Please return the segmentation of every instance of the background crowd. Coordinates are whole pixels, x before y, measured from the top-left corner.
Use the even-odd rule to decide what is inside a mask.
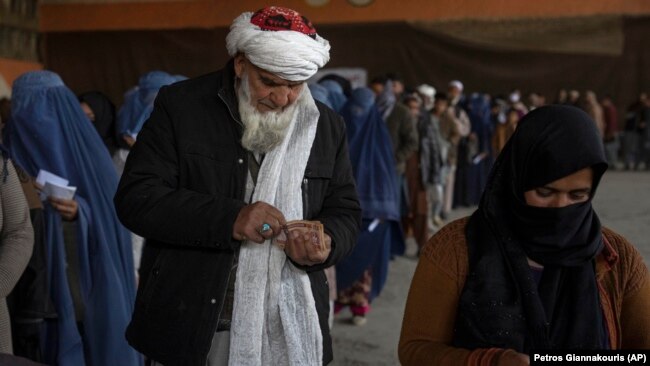
[[[16,278],[0,294],[7,302],[11,321],[0,320],[0,326],[11,331],[0,332],[0,353],[10,353],[40,362],[49,363],[100,364],[138,365],[143,361],[126,343],[123,333],[132,311],[143,239],[129,232],[118,222],[112,200],[129,151],[152,110],[159,88],[186,79],[157,70],[145,74],[124,95],[124,103],[117,108],[100,90],[75,95],[54,72],[38,71],[25,74],[14,82],[13,100],[0,100],[3,127],[2,211],[29,212],[31,219],[20,223],[33,226],[34,236],[15,239],[16,257],[0,255],[0,270],[11,267]],[[353,89],[347,79],[331,74],[309,85],[313,97],[339,113],[346,123],[350,155],[363,212],[362,230],[353,254],[329,271],[330,297],[334,314],[349,306],[353,324],[364,325],[372,300],[379,295],[387,278],[390,259],[405,252],[405,240],[412,237],[420,248],[445,224],[453,208],[477,206],[492,165],[521,118],[534,109],[550,103],[573,105],[585,110],[598,125],[611,169],[650,171],[650,100],[644,92],[623,111],[617,111],[611,96],[597,96],[593,91],[561,90],[553,100],[535,92],[510,91],[498,96],[465,91],[462,81],[454,80],[445,85],[406,86],[397,74],[390,73],[372,79],[367,87]],[[39,199],[34,179],[42,169],[68,179],[78,190],[73,200]],[[3,235],[0,250],[9,246],[9,240]],[[17,187],[22,182],[22,189],[3,187],[10,184]],[[12,196],[18,206],[4,199]]]

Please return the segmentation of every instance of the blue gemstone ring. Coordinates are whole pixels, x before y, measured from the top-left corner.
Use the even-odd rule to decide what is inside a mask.
[[[267,223],[263,223],[259,232],[262,234],[270,230],[271,230],[271,226]]]

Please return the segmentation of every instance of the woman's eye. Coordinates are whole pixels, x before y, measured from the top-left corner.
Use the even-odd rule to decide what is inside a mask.
[[[581,193],[570,193],[570,196],[572,200],[579,201],[585,200],[588,198],[588,194],[584,192],[579,192]]]
[[[542,188],[537,188],[536,191],[537,195],[541,197],[549,197],[552,195],[552,191],[548,189]]]

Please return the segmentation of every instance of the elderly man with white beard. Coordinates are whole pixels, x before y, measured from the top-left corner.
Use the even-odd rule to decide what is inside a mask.
[[[327,319],[329,311],[328,285],[322,269],[334,265],[353,248],[360,223],[360,209],[349,159],[344,124],[336,113],[313,99],[304,82],[329,60],[329,43],[319,35],[307,18],[287,8],[270,7],[236,17],[226,40],[231,61],[220,71],[161,88],[150,119],[146,122],[129,157],[115,199],[118,215],[127,228],[147,239],[140,269],[140,282],[133,316],[126,335],[129,343],[157,365],[318,365],[330,363],[333,357]],[[325,229],[320,237],[307,229],[295,228],[294,220],[305,220],[305,226]]]

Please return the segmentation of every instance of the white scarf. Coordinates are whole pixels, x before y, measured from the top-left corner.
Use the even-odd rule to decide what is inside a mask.
[[[241,246],[236,277],[230,346],[229,365],[273,365],[277,366],[286,365],[306,366],[323,364],[322,336],[310,283],[307,273],[297,268],[288,260],[284,251],[268,240],[262,244],[246,241]],[[299,98],[306,98],[305,104],[297,109],[286,137],[282,143],[266,154],[260,169],[252,202],[262,201],[273,205],[283,213],[287,221],[303,218],[303,207],[301,185],[314,138],[319,117],[319,112],[307,87]]]

